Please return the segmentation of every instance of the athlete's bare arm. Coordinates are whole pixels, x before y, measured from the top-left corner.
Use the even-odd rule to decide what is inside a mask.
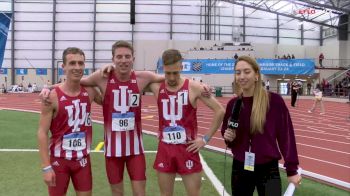
[[[49,104],[41,103],[41,111],[39,123],[38,134],[37,132],[38,142],[39,153],[41,160],[41,164],[42,168],[46,168],[51,165],[50,164],[49,151],[49,138],[48,133],[50,128],[51,122],[55,115],[57,111],[57,95],[55,90],[54,90],[50,93],[49,97],[49,101],[50,100],[52,104]],[[45,182],[48,186],[55,186],[56,182],[55,181],[55,175],[54,170],[50,169],[44,172],[43,173],[43,178]]]
[[[90,75],[81,79],[80,82],[81,85],[87,87],[98,87],[103,96],[107,83],[107,78],[102,75],[100,71],[101,70],[98,70],[96,71]],[[55,87],[59,86],[61,84],[54,84],[48,89],[44,88],[39,95],[40,99],[41,97],[42,102],[44,102],[47,104],[51,104],[51,103],[48,98],[50,94],[50,89],[52,89]],[[98,103],[97,101],[96,103]]]
[[[103,95],[106,87],[107,82],[107,78],[102,75],[100,70],[98,70],[88,76],[83,78],[80,80],[80,84],[83,86],[92,87],[98,87]]]
[[[156,74],[152,72],[148,71],[136,71],[137,82],[140,90],[143,91],[151,84],[154,83],[159,83],[165,80],[165,77],[162,75]]]
[[[160,87],[160,83],[152,83],[147,87],[149,88],[152,93],[153,91],[153,93],[156,99],[157,98],[158,98],[159,89]]]
[[[213,136],[220,126],[224,116],[225,111],[223,107],[213,96],[207,97],[202,95],[202,92],[205,91],[203,87],[197,83],[190,81],[190,94],[191,104],[195,104],[193,105],[196,106],[196,100],[198,99],[200,100],[214,112],[214,114],[211,125],[209,131],[206,135],[209,141],[212,136]],[[203,139],[204,138],[198,137],[194,140],[189,142],[192,144],[186,149],[189,151],[197,152],[206,144]]]
[[[94,88],[90,87],[86,87],[86,89],[89,95],[90,101],[91,103],[94,102],[98,104],[98,105],[102,105],[102,100],[103,102],[102,96],[99,90],[95,88],[98,88],[96,87]]]

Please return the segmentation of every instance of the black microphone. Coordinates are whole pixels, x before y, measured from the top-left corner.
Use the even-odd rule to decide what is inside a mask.
[[[237,129],[239,125],[239,117],[242,103],[242,99],[240,96],[236,101],[232,110],[232,113],[229,121],[228,122],[228,128],[233,129]]]

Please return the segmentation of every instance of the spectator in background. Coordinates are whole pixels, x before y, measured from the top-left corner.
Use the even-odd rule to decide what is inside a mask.
[[[235,53],[234,58],[236,61],[238,58],[238,57],[237,53]]]
[[[35,83],[34,82],[32,88],[33,92],[35,92],[39,89],[37,89],[37,84]]]
[[[295,57],[293,53],[291,57],[293,59],[295,59]]]
[[[287,56],[285,55],[284,54],[282,58],[284,59],[287,59]]]
[[[287,59],[291,59],[291,57],[289,53],[287,56]]]
[[[314,96],[315,94],[315,98],[314,103],[312,107],[308,112],[311,113],[315,110],[315,108],[318,104],[318,103],[320,104],[321,112],[320,114],[322,115],[325,114],[324,105],[322,99],[322,91],[320,90],[320,86],[318,83],[314,91],[313,92]]]
[[[323,64],[322,63],[324,59],[324,57],[323,53],[320,53],[319,58],[319,63],[320,67],[323,67]]]
[[[293,81],[291,85],[291,106],[294,107],[295,107],[295,103],[296,103],[298,92],[300,87],[297,81]]]
[[[291,82],[288,82],[287,85],[287,95],[289,95],[290,94],[290,90]]]
[[[4,84],[2,84],[1,89],[2,94],[3,93],[7,93],[7,90]]]
[[[32,85],[29,81],[27,88],[28,88],[28,92],[32,93],[33,92],[32,89]]]
[[[310,95],[311,91],[311,84],[310,80],[307,84],[307,95]]]
[[[266,90],[269,90],[270,84],[268,79],[265,84],[266,88]]]

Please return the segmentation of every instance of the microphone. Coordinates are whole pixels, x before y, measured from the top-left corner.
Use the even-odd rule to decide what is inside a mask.
[[[295,189],[296,188],[294,184],[293,183],[289,183],[289,184],[283,196],[293,196]],[[301,175],[302,170],[300,167],[297,172],[298,172],[299,175]]]
[[[228,126],[227,127],[231,129],[237,129],[239,125],[239,116],[241,108],[242,103],[242,99],[241,97],[237,99],[232,110],[232,113],[230,118],[228,122]]]

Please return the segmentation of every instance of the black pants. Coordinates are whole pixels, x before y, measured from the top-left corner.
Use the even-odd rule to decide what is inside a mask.
[[[234,196],[252,196],[256,186],[259,196],[282,196],[281,186],[281,182],[278,165],[278,160],[274,161],[264,164],[256,164],[255,167],[254,172],[244,170],[244,163],[236,160],[233,161],[232,170],[231,182],[232,194]]]
[[[294,90],[292,90],[291,99],[291,106],[295,107],[295,105],[297,98],[297,92]]]

